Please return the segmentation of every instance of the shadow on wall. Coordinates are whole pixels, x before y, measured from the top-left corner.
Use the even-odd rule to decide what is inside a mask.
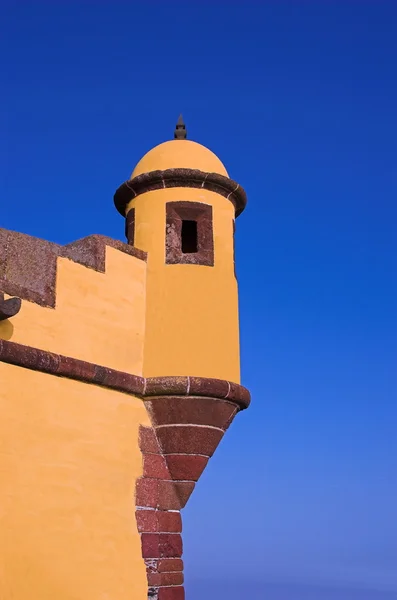
[[[7,319],[3,321],[0,321],[0,339],[3,339],[8,341],[11,340],[12,336],[13,336],[14,328],[10,320]]]

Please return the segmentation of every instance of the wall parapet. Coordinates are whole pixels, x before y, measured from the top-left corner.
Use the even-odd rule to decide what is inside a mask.
[[[56,300],[56,284],[57,262],[58,258],[65,258],[101,273],[105,273],[106,247],[111,247],[144,261],[147,261],[147,253],[132,246],[105,236],[95,234],[63,246],[25,234],[0,228],[0,291],[9,295],[33,302],[44,307],[55,308]]]

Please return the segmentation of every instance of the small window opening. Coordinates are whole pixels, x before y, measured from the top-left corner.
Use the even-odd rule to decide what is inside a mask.
[[[186,254],[191,253],[197,253],[198,249],[197,221],[189,220],[182,220],[181,238],[182,244],[182,253]]]

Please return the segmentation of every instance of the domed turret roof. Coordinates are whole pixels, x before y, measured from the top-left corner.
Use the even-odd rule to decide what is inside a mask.
[[[246,195],[242,187],[229,177],[227,170],[221,161],[211,150],[196,142],[186,139],[187,135],[186,127],[181,114],[174,130],[174,140],[169,141],[159,144],[144,155],[133,171],[129,180],[124,182],[115,192],[114,202],[117,209],[124,217],[130,202],[140,194],[165,188],[181,187],[204,188],[225,197],[234,204],[236,217],[242,212],[246,204]]]
[[[196,142],[185,139],[175,139],[158,145],[151,150],[139,161],[132,174],[131,179],[139,175],[153,171],[180,168],[195,169],[206,172],[219,174],[228,177],[228,174],[225,167],[218,157],[210,150],[204,146]]]

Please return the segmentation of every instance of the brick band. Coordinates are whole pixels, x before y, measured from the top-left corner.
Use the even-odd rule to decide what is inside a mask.
[[[202,188],[219,194],[225,197],[231,201],[235,207],[236,218],[244,210],[247,200],[245,191],[239,184],[229,178],[219,174],[213,173],[209,173],[194,169],[178,168],[152,171],[148,173],[144,173],[122,184],[117,190],[114,196],[114,202],[118,212],[124,216],[128,203],[136,197],[146,192],[160,189],[178,187]]]
[[[87,382],[141,397],[146,398],[160,396],[205,396],[213,398],[222,399],[235,403],[241,409],[247,408],[250,402],[250,392],[241,385],[223,380],[197,377],[159,377],[145,378],[92,363],[42,350],[10,341],[0,339],[0,362],[12,364],[33,370]]]

